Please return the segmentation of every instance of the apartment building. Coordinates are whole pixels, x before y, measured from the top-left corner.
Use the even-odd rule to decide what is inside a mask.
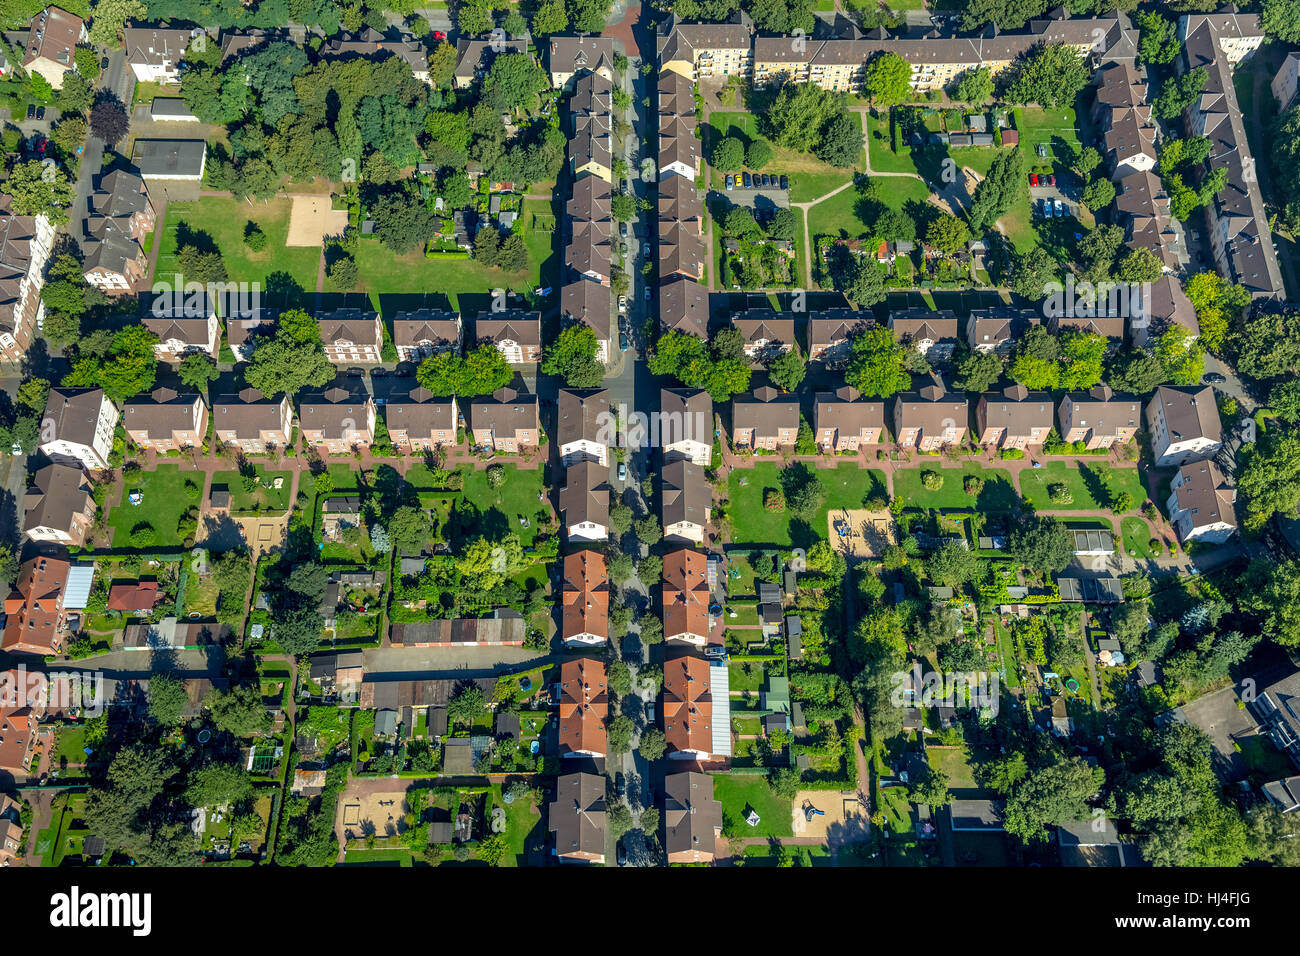
[[[123,425],[131,442],[142,449],[165,453],[169,451],[202,446],[206,437],[209,416],[207,406],[198,393],[183,394],[166,387],[157,387],[147,396],[131,399],[125,404],[123,412]]]
[[[115,430],[120,417],[116,408],[100,388],[79,388],[55,387],[50,390],[42,421],[40,450],[50,459],[67,464],[78,464],[89,472],[107,469]]]
[[[1144,417],[1157,467],[1181,466],[1194,462],[1212,459],[1223,446],[1221,424],[1213,387],[1159,386],[1147,403]]]
[[[863,398],[858,390],[846,385],[832,392],[817,392],[815,396],[813,429],[817,446],[822,453],[839,453],[860,451],[866,446],[880,443],[885,435],[885,402],[877,398]]]
[[[1059,432],[1065,442],[1083,441],[1088,449],[1106,448],[1132,440],[1140,426],[1141,415],[1140,404],[1136,398],[1117,397],[1109,386],[1099,385],[1088,391],[1067,393],[1062,399],[1058,411]]]

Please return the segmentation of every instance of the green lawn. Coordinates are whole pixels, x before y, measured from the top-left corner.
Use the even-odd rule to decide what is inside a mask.
[[[1123,547],[1124,553],[1143,559],[1150,559],[1156,556],[1149,547],[1149,543],[1154,536],[1149,525],[1144,518],[1133,516],[1124,516],[1121,523]]]
[[[764,489],[781,487],[781,468],[776,462],[759,461],[751,468],[736,468],[730,473],[728,513],[733,525],[732,540],[738,545],[763,545],[788,546],[795,543],[791,531],[792,518],[788,512],[772,513],[763,507]],[[826,515],[831,509],[862,508],[864,499],[875,494],[886,495],[884,474],[877,469],[863,469],[854,464],[845,463],[833,470],[816,469],[816,474],[825,487],[826,499],[806,529],[796,528],[799,546],[804,547],[827,535]]]
[[[155,532],[155,542],[142,550],[152,548],[172,548],[180,545],[181,541],[176,532],[178,521],[182,514],[198,503],[186,493],[186,480],[197,481],[201,490],[202,476],[196,473],[182,473],[177,464],[161,464],[153,471],[142,471],[137,478],[126,479],[122,501],[113,507],[109,516],[109,526],[113,531],[111,546],[118,549],[135,547],[131,541],[132,530],[142,524],[152,525]],[[144,495],[140,505],[131,505],[126,495],[138,490]]]
[[[1030,499],[1039,510],[1103,510],[1109,507],[1109,495],[1127,491],[1132,495],[1136,509],[1148,498],[1136,467],[1115,468],[1099,463],[1053,461],[1041,468],[1021,472],[1021,493],[1026,499]],[[1065,484],[1073,496],[1071,504],[1060,504],[1049,501],[1048,485]],[[1087,468],[1096,468],[1102,475],[1103,486],[1088,472]]]
[[[902,469],[894,473],[894,494],[902,497],[907,507],[949,509],[969,509],[984,512],[1003,512],[1013,510],[1019,502],[1010,472],[1003,469],[988,467],[976,462],[967,462],[958,467],[942,467],[936,458],[933,464],[924,464],[915,468]],[[967,475],[983,478],[985,484],[979,495],[973,497],[965,492],[964,482]],[[926,489],[922,483],[922,474],[927,471],[937,471],[943,478],[943,485],[935,490]]]
[[[760,775],[713,774],[715,798],[722,804],[724,836],[737,835],[751,837],[792,836],[792,800],[774,796],[765,777]],[[747,813],[751,808],[761,816],[758,825],[751,827],[745,821]]]
[[[762,689],[765,682],[765,669],[762,663],[753,661],[745,662],[732,661],[728,663],[729,675],[729,689],[736,691],[758,691]]]
[[[282,513],[289,509],[289,497],[292,484],[292,473],[288,471],[269,471],[260,465],[254,465],[259,484],[250,492],[245,490],[243,478],[238,471],[228,471],[218,472],[213,475],[213,487],[226,486],[231,494],[231,510],[235,512],[254,511]],[[282,478],[282,487],[277,489],[270,486],[276,478]]]
[[[780,861],[786,858],[792,859],[794,867],[823,867],[831,865],[832,855],[828,846],[781,846],[779,852],[771,846],[756,845],[744,847],[745,866],[750,867],[776,867]]]
[[[547,503],[537,497],[547,490],[543,482],[544,468],[521,469],[512,464],[504,464],[505,480],[499,488],[489,488],[486,469],[466,471],[463,488],[463,498],[484,512],[486,520],[504,521],[505,530],[518,534],[524,546],[530,546],[536,535],[538,525],[537,512],[547,510]],[[528,519],[528,527],[520,525],[520,517]]]
[[[810,153],[799,152],[772,144],[773,158],[763,169],[764,173],[790,176],[790,201],[795,203],[812,201],[849,181],[853,174],[853,170],[839,169],[821,161]],[[747,144],[759,136],[757,119],[752,113],[740,111],[721,111],[710,114],[705,130],[704,154],[708,156],[714,143],[730,134]],[[712,170],[713,188],[722,188],[724,175],[735,170]]]
[[[168,204],[164,223],[158,224],[163,237],[156,273],[157,281],[173,281],[171,277],[179,268],[176,255],[182,222],[195,235],[198,245],[211,242],[220,251],[231,281],[260,283],[268,305],[275,309],[293,305],[308,305],[307,294],[314,293],[321,250],[317,247],[286,247],[291,200],[282,197],[251,205],[239,200],[205,196],[200,202],[174,202]],[[260,252],[253,252],[243,243],[244,229],[249,221],[256,222],[268,236],[267,246]],[[285,274],[270,282],[267,278],[277,273]]]
[[[977,789],[978,785],[975,780],[968,750],[963,747],[929,747],[925,756],[933,770],[941,770],[947,774],[950,789]]]
[[[855,238],[870,234],[870,227],[863,217],[865,213],[874,216],[868,207],[871,200],[859,196],[856,190],[847,190],[808,209],[808,227],[811,239],[824,235]],[[908,202],[924,202],[930,192],[923,182],[913,178],[892,177],[873,180],[881,186],[876,195],[890,208],[901,210]]]

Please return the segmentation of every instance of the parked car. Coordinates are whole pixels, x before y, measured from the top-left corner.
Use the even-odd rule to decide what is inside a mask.
[[[623,867],[627,865],[628,859],[626,849],[622,840],[620,839],[617,849],[617,862],[618,866]]]
[[[725,189],[729,191],[733,190],[734,186],[733,177],[730,173],[725,176]]]
[[[36,109],[35,105],[29,104],[27,108],[26,117],[29,120],[33,119],[35,115]]]
[[[347,370],[347,375],[350,377],[363,377],[365,373],[363,369],[358,367],[354,367]]]
[[[447,34],[443,31],[433,31],[432,36],[434,40],[447,40]]]
[[[651,289],[648,285],[645,289],[645,298],[648,302],[651,298]]]
[[[1043,213],[1045,218],[1053,218],[1053,208],[1051,200],[1043,200]]]
[[[626,295],[620,295],[618,301],[618,310],[620,314],[626,314],[628,301]]]
[[[101,60],[100,65],[101,70],[107,69],[110,61],[108,56],[104,56]]]
[[[21,456],[23,453],[23,446],[19,443],[16,442],[11,445],[11,455],[15,457]]]
[[[655,710],[655,702],[652,700],[647,700],[644,705],[645,717],[647,724],[654,724],[656,719]]]
[[[1061,200],[1055,200],[1055,213],[1057,217],[1063,217],[1068,214],[1069,211]]]
[[[618,480],[625,482],[627,479],[627,470],[625,462],[619,462],[617,472]]]
[[[616,789],[619,797],[622,798],[626,796],[627,788],[625,775],[621,772],[617,772],[615,779]]]
[[[1207,383],[1217,385],[1225,384],[1227,380],[1222,374],[1214,372],[1209,372],[1204,375],[1204,379]]]
[[[628,225],[626,221],[622,221],[624,222],[620,222],[620,233],[621,237],[626,238],[628,237]]]
[[[629,339],[626,332],[620,332],[619,337],[619,347],[621,351],[627,351],[629,347]]]
[[[1029,173],[1029,183],[1031,187],[1035,187],[1039,185],[1039,179],[1038,175],[1034,173]]]
[[[1054,174],[1047,176],[1048,184],[1053,187],[1057,185],[1057,181],[1055,175]]]
[[[789,180],[788,176],[783,174],[780,177],[779,185],[782,190],[789,190]]]
[[[750,174],[747,171],[742,174],[743,187],[747,189],[752,188],[752,182]]]
[[[45,107],[41,106],[36,109],[36,120],[40,121],[45,118]]]
[[[385,377],[390,375],[391,373],[388,369],[381,367],[372,370],[371,375],[374,377]]]

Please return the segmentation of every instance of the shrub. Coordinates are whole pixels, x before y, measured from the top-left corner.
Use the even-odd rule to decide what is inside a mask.
[[[1163,552],[1163,544],[1159,539],[1153,538],[1148,541],[1148,549],[1152,555],[1157,556],[1161,555]]]
[[[1052,503],[1059,504],[1069,504],[1073,503],[1073,494],[1067,485],[1059,483],[1049,485],[1047,489],[1049,498]]]
[[[764,493],[764,505],[767,510],[771,512],[784,512],[786,509],[786,501],[784,493],[778,489],[766,489]]]
[[[974,497],[978,497],[982,492],[985,484],[984,479],[973,475],[967,475],[962,484],[967,495]]]
[[[1000,454],[1001,460],[1023,460],[1025,457],[1025,452],[1020,449],[1003,449]]]
[[[944,478],[940,473],[931,470],[927,470],[922,473],[921,478],[922,484],[927,490],[936,491],[942,488],[944,482]]]
[[[486,479],[489,486],[495,488],[499,487],[504,483],[505,477],[504,467],[498,464],[490,465],[486,470]]]
[[[266,248],[268,242],[268,238],[266,234],[257,223],[250,221],[245,226],[243,238],[245,244],[252,252],[259,252]]]
[[[139,548],[145,548],[151,546],[156,542],[157,536],[156,530],[147,522],[141,522],[134,527],[131,532],[131,542],[134,547]]]

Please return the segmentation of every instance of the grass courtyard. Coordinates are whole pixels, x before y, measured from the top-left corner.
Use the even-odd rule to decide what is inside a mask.
[[[715,797],[722,805],[724,836],[761,837],[783,837],[792,835],[792,800],[774,796],[764,775],[717,774],[713,776]],[[756,826],[749,826],[745,820],[750,808],[759,814],[760,820]]]
[[[146,524],[154,529],[153,544],[141,548],[174,548],[182,545],[177,533],[178,520],[188,509],[197,505],[199,496],[186,489],[187,482],[202,482],[202,476],[195,473],[182,473],[177,464],[161,464],[153,471],[142,471],[135,477],[125,479],[122,501],[112,507],[107,524],[113,531],[111,543],[114,548],[132,548],[132,531]],[[137,506],[129,502],[129,494],[139,491],[143,498]]]
[[[772,143],[772,159],[761,171],[768,174],[787,175],[790,181],[790,201],[795,203],[812,201],[848,182],[854,173],[854,169],[840,169],[822,161],[810,153],[804,153],[781,147]],[[764,138],[759,132],[757,119],[752,113],[743,111],[721,111],[710,114],[705,130],[704,154],[708,156],[716,142],[728,136],[734,136],[747,145],[755,139]],[[737,170],[711,170],[710,189],[724,189],[724,175]]]
[[[1005,512],[1013,510],[1017,506],[1019,498],[1010,472],[1003,469],[986,467],[976,462],[967,462],[957,467],[942,467],[936,458],[933,464],[924,464],[913,468],[901,469],[894,474],[894,494],[902,497],[907,507],[927,509],[966,509],[984,512]],[[937,472],[943,479],[941,487],[929,490],[923,483],[923,474],[930,471]],[[982,490],[976,495],[967,494],[964,481],[969,475],[984,481]]]
[[[876,469],[863,469],[847,462],[832,470],[816,468],[815,473],[826,490],[825,500],[805,531],[801,521],[792,517],[789,512],[769,512],[763,506],[764,490],[782,488],[781,468],[774,462],[760,461],[751,468],[734,468],[729,479],[729,500],[727,511],[733,526],[732,541],[737,544],[759,544],[782,547],[794,544],[804,547],[827,535],[827,513],[833,509],[860,509],[865,499],[877,495],[887,497],[884,474]]]
[[[517,534],[525,547],[531,545],[537,533],[539,512],[548,512],[548,505],[545,499],[546,486],[543,468],[523,469],[511,464],[503,464],[505,478],[500,487],[493,488],[488,484],[487,469],[465,472],[462,500],[475,506],[482,513],[479,527],[459,529],[470,535],[489,533],[487,526],[491,526],[493,531],[502,530]],[[527,526],[520,522],[526,518]]]
[[[1053,461],[1040,468],[1021,472],[1021,494],[1041,510],[1106,510],[1110,507],[1111,496],[1127,491],[1132,497],[1134,509],[1140,506],[1148,497],[1136,466],[1119,468],[1099,463]],[[1048,487],[1059,484],[1065,485],[1073,499],[1069,504],[1050,501]],[[1096,475],[1089,469],[1096,469]]]
[[[213,488],[226,487],[231,494],[231,511],[237,513],[251,511],[281,513],[288,510],[290,492],[292,485],[292,473],[287,471],[270,471],[257,464],[255,470],[257,484],[251,491],[246,490],[243,476],[237,471],[224,471],[213,474]],[[281,479],[281,488],[273,488],[275,478]]]

